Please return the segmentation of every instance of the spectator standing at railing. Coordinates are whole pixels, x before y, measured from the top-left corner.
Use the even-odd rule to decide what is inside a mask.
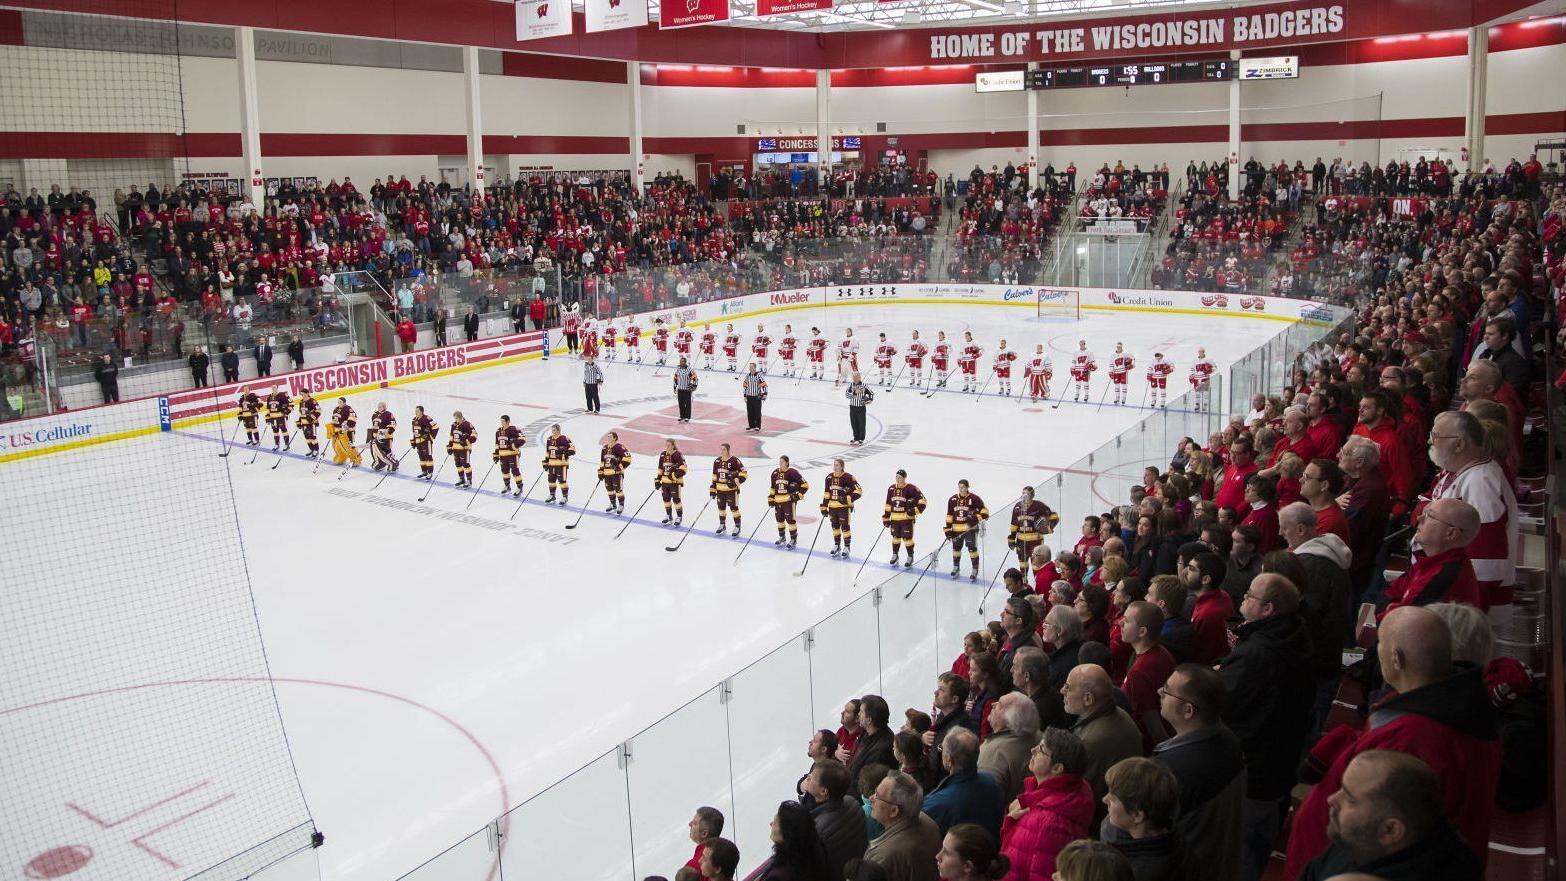
[[[413,351],[417,337],[417,330],[410,315],[405,312],[397,326],[396,330],[398,338],[401,344],[401,349],[404,353]]]
[[[103,354],[94,368],[94,377],[99,384],[103,397],[103,404],[119,403],[120,398],[117,380],[119,368],[111,354]]]
[[[263,377],[270,376],[274,354],[271,337],[262,336],[258,338],[253,354],[256,364],[257,377]]]
[[[544,299],[542,293],[535,290],[533,299],[528,306],[528,311],[533,323],[533,330],[538,331],[543,329],[548,313],[548,304]],[[542,280],[534,278],[535,283]]]
[[[192,375],[194,387],[200,388],[208,385],[210,358],[206,353],[204,347],[197,345],[188,359],[188,365]]]
[[[479,333],[480,320],[475,306],[469,305],[468,311],[463,320],[464,335],[467,342],[477,341]]]
[[[225,383],[238,382],[240,374],[240,365],[239,356],[232,345],[224,345],[220,358],[220,363]]]
[[[295,334],[292,337],[287,348],[287,355],[290,361],[293,370],[299,370],[303,368],[304,364],[304,344],[299,335]]]

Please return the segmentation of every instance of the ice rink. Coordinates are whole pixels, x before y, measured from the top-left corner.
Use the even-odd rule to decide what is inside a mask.
[[[1127,407],[1097,405],[1108,377],[1100,369],[1091,404],[1036,405],[997,396],[876,389],[865,447],[850,447],[844,390],[826,382],[771,377],[762,434],[746,434],[738,381],[727,372],[702,373],[692,424],[677,424],[669,370],[647,364],[606,363],[602,414],[584,414],[578,361],[561,357],[468,372],[355,395],[361,430],[381,400],[398,416],[400,453],[416,403],[441,425],[441,448],[455,409],[479,429],[474,474],[484,474],[498,417],[506,413],[527,435],[521,468],[530,485],[540,471],[539,437],[557,422],[576,444],[570,508],[546,505],[539,487],[524,505],[501,495],[496,474],[476,494],[455,488],[449,466],[427,496],[411,455],[392,477],[311,464],[296,451],[277,464],[268,442],[254,462],[244,449],[228,461],[262,633],[304,793],[328,845],[320,851],[321,877],[335,881],[395,879],[829,615],[891,573],[887,541],[876,546],[857,584],[854,576],[878,532],[882,496],[899,467],[931,498],[916,535],[921,555],[939,545],[945,501],[961,477],[988,503],[1000,530],[1022,485],[1039,483],[1142,418],[1143,368],[1157,349],[1176,364],[1170,397],[1179,395],[1199,343],[1222,368],[1286,327],[1275,321],[1180,315],[1087,314],[1081,321],[1034,318],[1024,310],[954,305],[837,307],[765,316],[767,331],[776,339],[787,321],[802,338],[814,323],[835,343],[853,325],[865,367],[879,331],[901,348],[914,328],[931,344],[938,329],[957,342],[968,329],[985,348],[981,378],[1001,336],[1020,354],[1015,378],[1037,342],[1047,344],[1055,360],[1055,394],[1066,386],[1066,360],[1082,337],[1105,366],[1117,340],[1138,358]],[[625,492],[630,511],[647,496],[664,438],[675,437],[691,468],[685,489],[687,521],[702,508],[716,446],[726,440],[748,466],[750,481],[740,495],[746,533],[767,518],[736,565],[743,539],[714,536],[715,513],[707,509],[677,554],[664,550],[678,539],[655,500],[617,537],[628,518],[607,515],[603,494],[594,495],[578,528],[567,530],[592,487],[598,445],[612,429],[633,455]],[[796,578],[817,525],[816,502],[833,456],[842,455],[867,492],[855,516],[854,558],[830,559],[830,535],[824,532],[805,576]],[[809,483],[797,551],[778,549],[761,490],[777,456],[787,454]],[[136,441],[171,457],[216,454],[212,432],[175,432]],[[984,585],[948,579],[945,551],[931,573],[933,588],[973,602]],[[673,874],[691,848],[677,833],[666,844],[668,864],[636,866],[638,874]],[[1074,543],[1079,524],[1063,522],[1051,545]],[[891,695],[895,714],[927,695]],[[804,731],[794,775],[806,770]],[[747,348],[756,321],[739,326]],[[694,752],[693,765],[722,759]]]

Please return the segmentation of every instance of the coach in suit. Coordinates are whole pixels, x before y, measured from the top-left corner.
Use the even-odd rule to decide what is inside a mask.
[[[470,306],[468,312],[464,317],[463,322],[463,326],[465,337],[467,342],[472,342],[478,340],[479,330],[479,317],[473,306]]]
[[[270,337],[261,337],[254,349],[254,356],[256,363],[257,377],[263,377],[270,376],[274,353]]]

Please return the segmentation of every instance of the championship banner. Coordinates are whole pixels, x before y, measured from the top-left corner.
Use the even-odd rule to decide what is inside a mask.
[[[589,33],[645,26],[649,21],[647,0],[585,0],[585,29]]]
[[[515,4],[516,38],[518,42],[560,36],[571,35],[572,29],[571,0],[520,0]]]
[[[669,29],[713,24],[729,20],[730,16],[729,0],[660,0],[660,29]]]
[[[757,0],[756,15],[762,17],[820,10],[831,10],[834,5],[834,0]]]

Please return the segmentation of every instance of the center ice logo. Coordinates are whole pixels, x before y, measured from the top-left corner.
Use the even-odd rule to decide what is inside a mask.
[[[761,440],[804,427],[804,424],[770,415],[765,418],[763,432],[759,435],[745,433],[746,415],[742,410],[724,405],[698,401],[694,403],[691,423],[679,424],[677,407],[671,406],[627,420],[618,430],[619,440],[632,454],[655,457],[663,451],[665,438],[674,438],[687,459],[693,456],[717,455],[721,444],[727,441],[731,446],[731,453],[743,459],[764,458]]]

